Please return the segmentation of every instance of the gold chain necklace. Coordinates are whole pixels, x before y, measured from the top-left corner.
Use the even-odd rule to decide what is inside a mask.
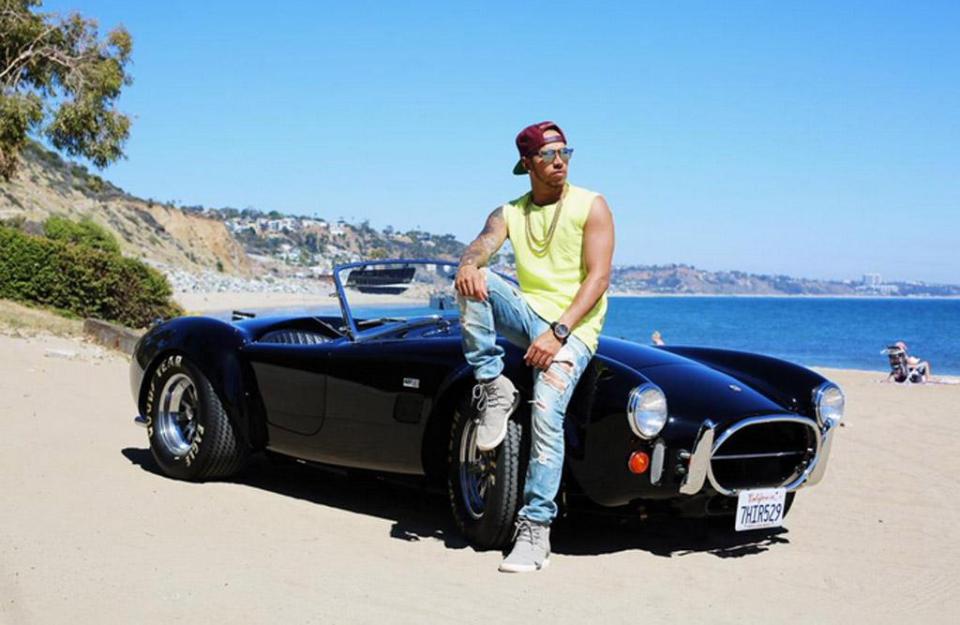
[[[529,202],[525,209],[525,233],[528,246],[535,255],[541,256],[546,253],[554,235],[559,219],[567,189],[565,186],[556,206],[555,212],[548,230],[543,239],[539,239],[532,231],[530,219],[530,209],[529,204],[532,203],[532,194]]]

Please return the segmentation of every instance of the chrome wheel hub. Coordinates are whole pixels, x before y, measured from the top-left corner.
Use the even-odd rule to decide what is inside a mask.
[[[179,372],[171,377],[165,384],[160,394],[156,424],[158,439],[168,452],[175,456],[182,456],[189,451],[197,430],[197,418],[199,411],[199,401],[196,387],[190,377]]]
[[[496,450],[481,452],[476,448],[477,422],[471,419],[464,428],[461,437],[459,452],[459,474],[461,494],[466,511],[474,519],[480,519],[484,513],[486,496],[495,484],[496,462]]]

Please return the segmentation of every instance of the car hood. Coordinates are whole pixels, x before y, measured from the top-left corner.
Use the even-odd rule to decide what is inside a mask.
[[[598,347],[597,354],[625,364],[636,370],[641,370],[648,367],[675,364],[681,364],[694,362],[687,358],[653,346],[645,345],[627,340],[601,336]]]
[[[616,339],[603,339],[597,354],[617,361],[637,371],[662,389],[667,397],[671,419],[691,424],[696,427],[706,419],[710,419],[717,425],[750,416],[788,411],[785,407],[747,384],[728,374],[716,370],[694,360],[656,348]]]

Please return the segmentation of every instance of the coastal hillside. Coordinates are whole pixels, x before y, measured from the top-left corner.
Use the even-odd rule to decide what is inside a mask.
[[[342,263],[381,258],[436,258],[456,261],[466,247],[451,234],[436,234],[416,229],[401,231],[388,226],[381,231],[371,226],[367,220],[355,224],[341,219],[335,221],[319,216],[288,215],[275,211],[265,212],[252,209],[239,210],[230,208],[208,209],[201,207],[184,207],[186,211],[222,220],[251,256],[261,259],[268,258],[281,261],[298,273],[329,274],[334,266]]]
[[[0,220],[23,223],[28,230],[38,231],[43,221],[54,214],[76,220],[89,217],[117,236],[123,255],[139,258],[163,270],[178,288],[223,290],[237,288],[242,284],[234,278],[283,277],[315,277],[329,274],[335,264],[364,259],[394,257],[436,257],[456,260],[465,246],[450,234],[439,235],[417,230],[401,231],[373,229],[367,222],[351,223],[249,209],[186,207],[134,196],[87,170],[32,141],[23,150],[20,168],[9,182],[0,183]],[[259,289],[259,279],[251,287]]]
[[[615,293],[634,293],[676,295],[765,295],[784,296],[791,295],[814,296],[960,296],[960,286],[896,281],[884,282],[878,274],[867,274],[858,280],[827,280],[800,278],[783,275],[752,274],[740,271],[709,271],[685,264],[672,264],[653,266],[616,266],[611,279],[611,290]]]
[[[189,213],[168,204],[135,197],[90,172],[84,167],[64,161],[56,154],[35,143],[29,143],[23,153],[21,166],[10,182],[0,183],[0,219],[38,224],[50,216],[57,215],[76,220],[89,217],[116,235],[124,255],[141,259],[163,268],[175,268],[191,272],[218,271],[247,277],[254,272],[254,267],[245,251],[220,220]]]
[[[378,230],[365,221],[351,222],[322,215],[304,216],[269,210],[178,206],[134,196],[33,142],[25,149],[21,169],[9,183],[0,183],[0,220],[24,221],[27,228],[38,229],[40,222],[55,214],[77,220],[88,216],[115,234],[125,255],[140,258],[164,271],[176,292],[245,291],[281,290],[295,292],[327,289],[323,280],[337,264],[377,258],[425,258],[458,259],[465,246],[454,235],[388,228]],[[646,294],[881,296],[960,296],[960,286],[907,282],[885,282],[876,274],[865,274],[861,280],[822,280],[731,271],[710,271],[684,264],[616,266],[612,274],[611,293]],[[514,256],[508,244],[499,256],[496,268],[511,274]]]

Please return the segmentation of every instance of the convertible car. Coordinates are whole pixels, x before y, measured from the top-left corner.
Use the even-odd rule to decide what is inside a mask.
[[[470,399],[475,380],[462,355],[456,302],[452,288],[456,264],[438,260],[380,260],[339,266],[333,273],[340,313],[267,316],[234,313],[232,320],[185,316],[156,324],[139,341],[130,367],[131,390],[155,460],[167,476],[188,480],[224,479],[240,471],[250,454],[262,451],[311,463],[416,476],[447,489],[453,516],[466,538],[479,547],[499,547],[509,540],[514,516],[522,500],[530,414],[525,401],[511,420],[506,439],[495,451],[481,452],[475,447],[476,411]],[[570,403],[565,424],[566,456],[560,505],[601,507],[631,516],[658,513],[720,518],[732,531],[780,526],[798,488],[815,484],[824,477],[832,439],[842,418],[845,397],[836,385],[804,367],[761,355],[700,347],[653,347],[604,336]],[[534,376],[522,359],[523,351],[501,339],[507,351],[505,372],[529,400]]]

